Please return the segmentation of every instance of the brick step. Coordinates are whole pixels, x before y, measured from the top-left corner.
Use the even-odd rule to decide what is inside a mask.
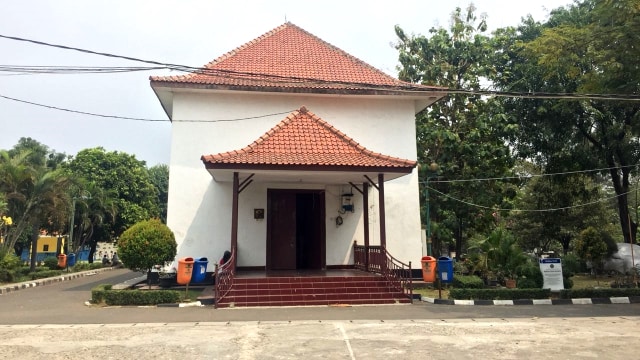
[[[322,288],[312,287],[286,288],[259,288],[239,289],[234,286],[229,293],[230,295],[247,296],[256,296],[268,294],[273,295],[294,295],[317,294],[351,294],[374,293],[389,293],[393,291],[386,287],[362,287],[364,286],[348,287]]]
[[[338,276],[316,277],[313,276],[309,277],[278,277],[256,278],[240,278],[236,277],[233,284],[254,283],[258,282],[261,283],[307,283],[340,282],[363,281],[384,281],[383,278],[376,276]]]
[[[218,306],[223,307],[282,306],[338,305],[380,304],[410,303],[410,299],[404,294],[391,289],[384,278],[376,276],[350,276],[346,277],[279,277],[257,278],[236,278],[233,286]],[[198,299],[203,303],[213,303],[213,296],[208,294]]]
[[[287,289],[334,289],[357,288],[388,288],[388,284],[383,281],[370,281],[366,282],[332,282],[314,283],[310,282],[300,283],[252,283],[234,284],[234,289],[243,290],[264,290]]]
[[[254,299],[253,301],[241,302],[233,302],[225,300],[225,301],[219,304],[219,307],[253,307],[276,306],[330,306],[353,305],[369,305],[392,304],[406,304],[411,302],[407,297],[402,298],[367,299],[351,299],[329,300],[285,300],[263,299]]]

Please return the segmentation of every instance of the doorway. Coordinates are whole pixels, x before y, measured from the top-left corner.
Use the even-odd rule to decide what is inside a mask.
[[[326,244],[324,223],[325,211],[324,190],[294,190],[268,189],[267,194],[267,257],[266,266],[267,270],[317,270],[324,269],[326,260],[325,251]]]

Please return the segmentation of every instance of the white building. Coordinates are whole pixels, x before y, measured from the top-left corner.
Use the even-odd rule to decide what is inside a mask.
[[[178,245],[178,258],[191,257],[217,261],[225,250],[235,249],[237,268],[257,270],[350,268],[354,265],[353,244],[382,245],[396,258],[420,268],[422,252],[414,115],[446,94],[442,89],[406,83],[393,78],[290,23],[285,24],[223,55],[205,66],[203,70],[181,76],[151,77],[151,85],[172,122],[172,135],[168,211],[168,226],[174,231]]]

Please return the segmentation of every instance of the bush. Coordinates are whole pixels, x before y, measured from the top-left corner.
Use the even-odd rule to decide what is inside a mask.
[[[101,262],[87,263],[89,262],[78,262],[80,263],[76,263],[72,268],[72,271],[76,272],[79,271],[93,270],[103,268]]]
[[[579,298],[602,298],[617,297],[640,296],[640,288],[628,288],[624,289],[604,288],[597,289],[593,288],[586,288],[582,289],[560,290],[560,298],[564,299]]]
[[[12,253],[6,253],[0,260],[0,269],[11,270],[13,270],[19,267],[21,263],[21,261],[19,257]]]
[[[15,274],[14,270],[4,269],[6,268],[0,268],[0,283],[10,283],[15,281]]]
[[[568,277],[563,275],[563,283],[564,289],[572,289],[574,284],[572,279]]]
[[[43,262],[46,267],[50,269],[58,269],[58,259],[55,257],[46,257]]]
[[[145,221],[137,223],[123,233],[118,242],[119,253],[120,259],[124,266],[132,270],[137,271],[146,272],[155,265],[171,261],[175,258],[177,251],[177,244],[173,232],[164,224],[157,219]]]
[[[42,271],[38,271],[29,273],[28,275],[31,280],[33,280],[45,278],[58,276],[62,275],[63,271],[61,270],[44,270]]]
[[[182,295],[182,291],[172,290],[111,290],[111,285],[100,285],[92,290],[92,303],[104,303],[111,306],[114,305],[154,305],[166,303],[176,303],[180,301]]]
[[[580,259],[577,255],[573,254],[568,254],[562,257],[562,264],[563,274],[569,277],[579,273],[583,273],[587,272],[586,263]]]
[[[479,277],[475,275],[467,275],[469,276],[461,275],[457,275],[459,276],[454,276],[453,281],[453,287],[463,289],[480,289],[484,288],[484,284],[483,280]]]
[[[539,264],[535,262],[530,258],[526,263],[519,268],[517,282],[517,287],[521,289],[541,289],[544,283],[542,271],[541,273],[540,269]]]
[[[549,299],[551,293],[549,289],[468,289],[454,289],[456,288],[450,290],[449,294],[449,298],[454,299],[479,300],[506,300],[529,299]]]

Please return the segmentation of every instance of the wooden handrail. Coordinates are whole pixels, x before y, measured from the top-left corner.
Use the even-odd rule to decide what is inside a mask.
[[[236,253],[235,249],[232,249],[231,256],[227,262],[221,265],[216,263],[214,272],[215,284],[214,307],[217,308],[220,301],[228,294],[232,287],[234,282],[235,276],[235,263]]]
[[[411,262],[406,264],[395,258],[383,247],[378,245],[376,246],[369,245],[367,254],[365,246],[359,245],[354,240],[354,268],[369,272],[377,273],[381,275],[387,280],[389,287],[406,295],[413,303]],[[368,257],[368,270],[366,267]]]

